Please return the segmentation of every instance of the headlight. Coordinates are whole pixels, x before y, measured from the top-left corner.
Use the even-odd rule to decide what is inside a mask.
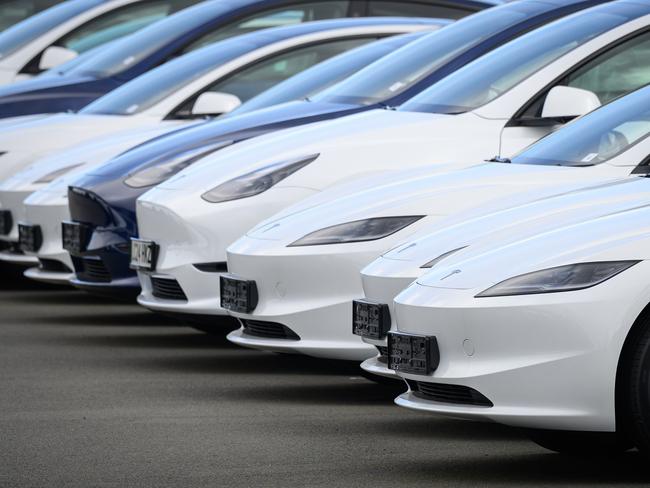
[[[123,182],[131,188],[144,188],[158,185],[197,161],[216,151],[233,144],[234,141],[226,141],[207,147],[203,146],[190,151],[186,151],[170,160],[161,164],[157,164],[131,174]]]
[[[82,166],[84,163],[77,164],[62,168],[51,172],[43,176],[34,182],[34,184],[48,184],[52,182],[58,178],[64,175],[73,169]]]
[[[447,252],[430,261],[422,266],[420,267],[423,269],[428,269],[432,268],[440,262],[453,254],[466,248],[468,246],[463,246],[465,247],[458,248],[454,250]]]
[[[475,297],[489,297],[536,294],[561,292],[579,290],[595,286],[615,276],[625,270],[638,263],[640,261],[614,261],[612,262],[599,262],[583,263],[561,266],[525,274],[508,279],[480,293]]]
[[[203,199],[211,203],[218,203],[241,199],[254,196],[263,193],[278,183],[317,159],[320,154],[316,154],[274,164],[241,176],[220,185],[202,195]]]
[[[289,247],[298,246],[306,246],[348,243],[371,241],[387,237],[403,229],[424,217],[422,216],[401,216],[397,217],[384,217],[361,220],[337,225],[316,231],[305,236],[289,245]]]

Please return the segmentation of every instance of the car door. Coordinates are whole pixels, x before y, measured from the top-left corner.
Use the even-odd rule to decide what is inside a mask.
[[[567,120],[547,119],[542,117],[542,112],[547,95],[553,87],[564,86],[583,89],[596,94],[601,104],[605,104],[650,83],[650,31],[647,30],[627,37],[603,50],[565,74],[530,100],[508,123],[502,131],[500,154],[510,155],[533,143],[564,124]]]

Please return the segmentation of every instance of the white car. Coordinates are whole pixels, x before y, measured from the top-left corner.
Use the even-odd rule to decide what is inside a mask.
[[[408,384],[409,390],[395,399],[398,405],[412,409],[463,418],[494,421],[530,430],[533,440],[555,451],[583,453],[625,449],[635,445],[647,452],[650,447],[647,406],[650,282],[650,214],[648,202],[638,207],[559,228],[464,257],[450,256],[397,296],[394,303],[397,331],[389,335],[389,363]]]
[[[46,10],[0,33],[0,86],[29,78],[73,59],[78,55],[110,41],[129,34],[197,2],[198,0],[69,0]]]
[[[220,280],[226,268],[226,248],[249,229],[290,205],[343,181],[357,181],[359,185],[371,175],[401,168],[428,166],[453,161],[458,169],[497,154],[510,155],[551,131],[559,122],[552,116],[581,114],[610,99],[650,81],[650,73],[641,74],[637,61],[621,63],[627,53],[636,52],[636,43],[629,40],[637,31],[640,35],[650,23],[648,6],[616,1],[572,16],[523,36],[459,70],[405,104],[398,110],[380,110],[264,136],[230,147],[200,161],[138,199],[137,211],[140,239],[133,244],[138,249],[158,249],[157,261],[135,260],[142,287],[139,303],[152,310],[201,315],[225,315],[220,298]],[[614,64],[618,78],[616,95],[607,80]],[[156,293],[154,285],[176,290],[175,295]],[[342,352],[340,356],[359,358],[360,347],[350,353]],[[599,95],[586,90],[586,79]]]
[[[73,146],[127,130],[175,128],[180,124],[194,123],[194,119],[215,116],[228,112],[267,88],[332,56],[380,37],[417,30],[432,29],[445,25],[447,21],[384,18],[380,19],[360,18],[320,21],[256,32],[210,45],[181,57],[143,75],[115,90],[75,114],[62,114],[7,128],[0,133],[0,180],[6,179],[43,157]],[[11,182],[0,190],[0,214],[5,223],[0,230],[0,241],[5,242],[5,250],[0,252],[0,260],[17,261],[18,223],[23,211],[22,201],[34,188],[24,189]],[[75,160],[66,166],[71,170],[79,164]],[[64,173],[65,167],[56,170]]]
[[[67,195],[69,186],[78,176],[101,171],[98,167],[111,160],[107,167],[112,169],[121,162],[111,156],[124,152],[127,157],[143,147],[161,141],[160,135],[174,136],[185,133],[185,125],[180,129],[174,128],[130,131],[76,146],[69,150],[55,153],[52,157],[42,159],[0,184],[0,191],[11,191],[15,201],[20,202],[21,197],[28,195],[23,202],[24,210],[17,205],[15,209],[16,219],[24,222],[21,228],[28,232],[37,233],[39,237],[33,244],[40,244],[31,249],[21,249],[25,255],[16,254],[16,259],[23,264],[31,262],[40,266],[28,269],[24,274],[29,278],[54,284],[69,284],[73,267],[70,255],[62,247],[61,222],[71,220]],[[289,101],[292,97],[300,99],[329,86],[372,60],[383,56],[397,46],[407,44],[427,32],[416,32],[372,42],[329,59],[277,85],[238,107],[235,113],[247,113]],[[196,152],[196,148],[186,148],[181,153],[189,158]],[[231,112],[225,123],[236,118]],[[215,121],[207,125],[219,125],[223,122]],[[209,147],[201,147],[199,151],[204,152]],[[137,145],[146,139],[146,144]],[[64,171],[64,176],[58,177]]]
[[[537,143],[514,158],[512,163],[489,163],[462,170],[433,174],[421,170],[375,178],[365,184],[365,190],[354,190],[353,184],[338,188],[286,210],[284,218],[273,218],[251,231],[228,249],[228,268],[233,277],[226,277],[222,283],[222,300],[230,301],[225,285],[241,280],[257,293],[257,303],[248,310],[230,305],[233,315],[242,320],[243,328],[228,335],[230,340],[241,345],[277,351],[289,351],[340,359],[366,359],[370,354],[377,355],[372,346],[385,347],[385,335],[390,324],[392,298],[417,277],[421,267],[451,250],[465,248],[491,232],[512,233],[506,227],[522,219],[532,226],[553,225],[567,219],[581,217],[571,212],[573,199],[584,207],[588,207],[587,198],[573,195],[576,190],[630,179],[630,174],[647,168],[640,166],[650,154],[650,88],[645,88],[609,104]],[[387,256],[368,273],[381,278],[364,276],[366,301],[351,302],[364,296],[360,271],[385,252]],[[386,369],[384,354],[364,363],[365,371],[381,374]],[[263,335],[257,328],[270,326],[293,332],[286,337]],[[429,234],[420,240],[437,244],[417,245],[416,237]],[[353,334],[353,330],[366,339],[364,344]],[[548,224],[541,221],[553,211]],[[605,205],[592,212],[608,210]],[[368,324],[368,316],[374,317],[374,323]],[[613,189],[611,198],[620,198]]]

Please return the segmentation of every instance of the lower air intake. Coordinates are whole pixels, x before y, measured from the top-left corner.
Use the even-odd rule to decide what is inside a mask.
[[[78,278],[82,281],[102,283],[109,282],[111,281],[111,276],[102,259],[98,258],[83,258],[80,260],[81,268],[81,272],[78,272]]]
[[[474,389],[465,386],[407,380],[414,396],[427,400],[443,403],[454,404],[468,405],[484,407],[492,407],[493,403],[483,395]]]
[[[300,340],[300,337],[287,327],[281,324],[270,322],[251,320],[244,320],[244,333],[251,336],[273,339]]]
[[[187,297],[177,280],[171,278],[151,277],[152,293],[154,297],[166,300],[187,301]]]

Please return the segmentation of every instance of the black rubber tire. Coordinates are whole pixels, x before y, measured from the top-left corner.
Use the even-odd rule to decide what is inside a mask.
[[[616,433],[584,432],[548,430],[527,430],[526,433],[535,443],[549,450],[566,455],[591,457],[596,456],[609,456],[622,453],[632,448],[632,444],[626,437]]]
[[[633,332],[627,340],[623,359],[620,366],[621,372],[618,386],[620,400],[618,405],[619,413],[618,418],[624,431],[628,434],[639,450],[650,455],[650,314],[645,314],[638,321]]]

